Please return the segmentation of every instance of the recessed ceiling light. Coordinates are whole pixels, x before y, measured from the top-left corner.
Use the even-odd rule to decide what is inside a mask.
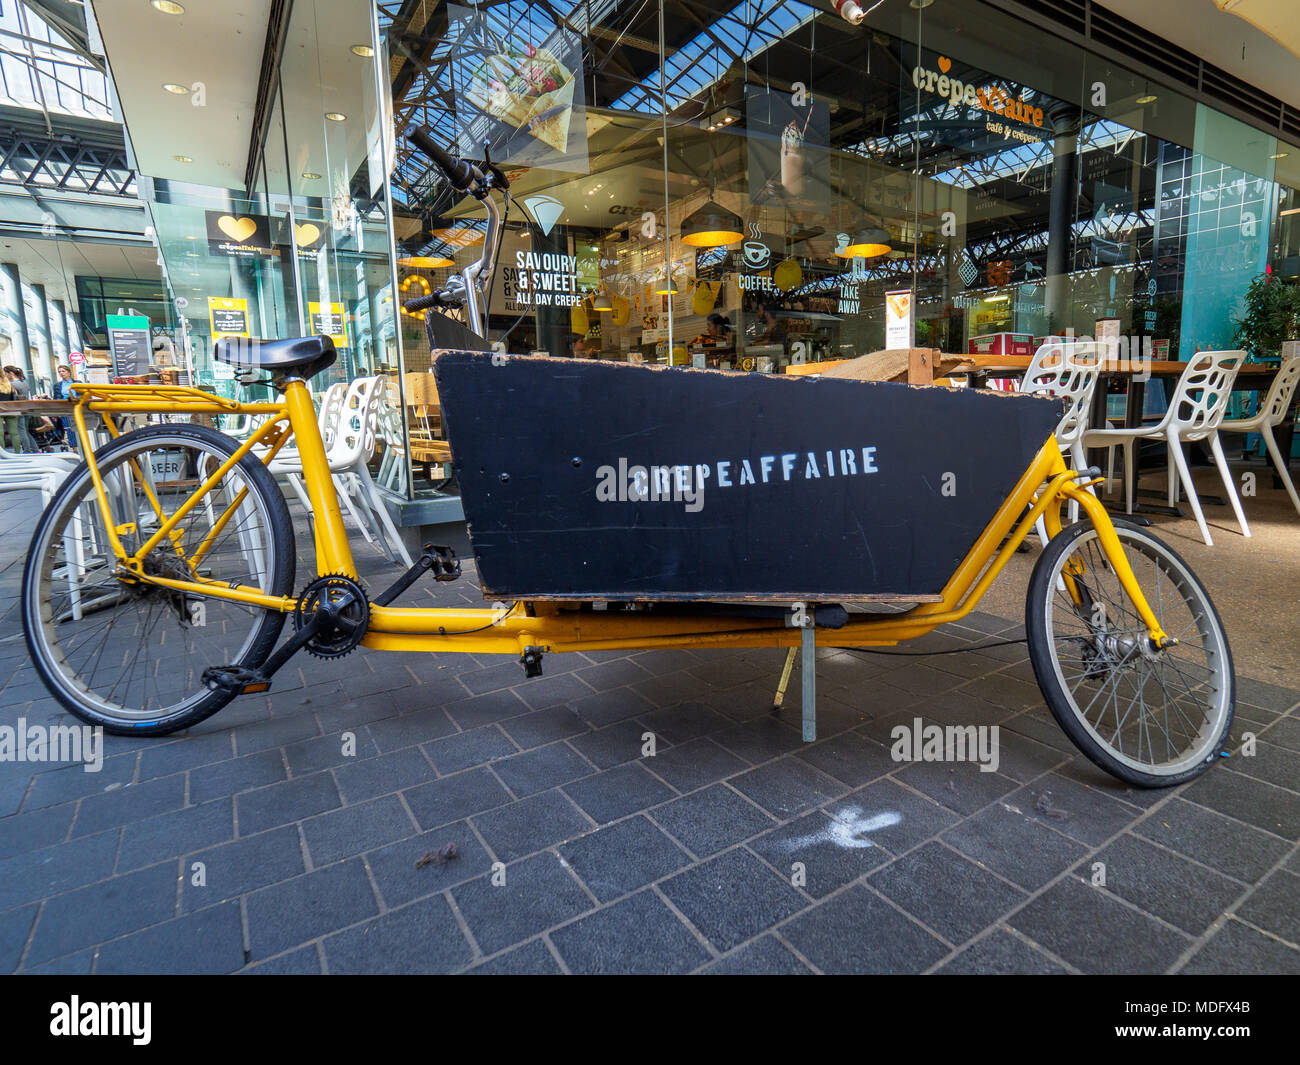
[[[373,57],[375,53],[371,46],[362,44],[351,45],[350,51],[354,54],[360,57],[367,58]]]
[[[339,112],[326,112],[324,116],[328,120],[336,122],[341,122],[345,121],[347,116]]]
[[[301,175],[302,178],[308,180],[318,180],[322,177],[320,174],[311,172],[303,172]]]
[[[1289,157],[1289,153],[1284,151],[1270,155],[1270,158],[1274,160],[1283,159]]]
[[[174,0],[150,0],[150,6],[161,13],[171,15],[180,15],[184,13],[185,9],[182,5]]]
[[[193,158],[186,155],[174,155],[174,160],[178,162],[187,164],[194,162]]]
[[[1153,94],[1147,94],[1137,98],[1135,102],[1139,105],[1146,105],[1155,102],[1157,98],[1157,96]]]
[[[176,95],[189,95],[190,89],[186,86],[174,83],[163,83],[162,88],[167,92]]]

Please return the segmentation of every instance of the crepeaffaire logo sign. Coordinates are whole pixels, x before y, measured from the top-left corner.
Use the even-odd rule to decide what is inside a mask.
[[[939,56],[936,63],[938,70],[919,65],[912,69],[912,83],[919,91],[944,97],[955,107],[962,106],[977,108],[1007,121],[1042,129],[1044,121],[1044,110],[1023,99],[1017,98],[1001,87],[991,84],[980,86],[966,82],[950,74],[953,62],[945,56]],[[991,132],[1000,133],[1027,142],[1037,142],[1040,138],[1025,131],[1011,132],[1000,123],[992,122],[988,127]]]

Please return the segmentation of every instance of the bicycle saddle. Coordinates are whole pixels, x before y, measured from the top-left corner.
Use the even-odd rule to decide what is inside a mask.
[[[259,368],[275,372],[291,372],[304,378],[309,378],[336,362],[337,353],[332,339],[328,335],[265,340],[249,339],[240,337],[219,339],[214,345],[214,358],[233,365]]]

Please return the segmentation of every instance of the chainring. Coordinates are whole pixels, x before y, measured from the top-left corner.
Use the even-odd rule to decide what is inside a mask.
[[[356,581],[344,575],[325,575],[314,580],[306,586],[295,607],[293,616],[296,629],[301,630],[322,603],[337,604],[346,601],[336,621],[315,634],[303,647],[308,653],[318,658],[334,658],[346,655],[359,645],[368,628],[370,617],[370,605],[364,588]]]

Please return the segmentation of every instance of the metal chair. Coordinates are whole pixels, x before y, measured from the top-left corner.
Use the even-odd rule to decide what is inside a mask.
[[[1219,427],[1221,431],[1260,434],[1276,471],[1298,512],[1300,512],[1300,499],[1272,430],[1285,419],[1295,401],[1296,390],[1300,380],[1300,354],[1284,361],[1272,382],[1256,414],[1248,418],[1223,420]]]

